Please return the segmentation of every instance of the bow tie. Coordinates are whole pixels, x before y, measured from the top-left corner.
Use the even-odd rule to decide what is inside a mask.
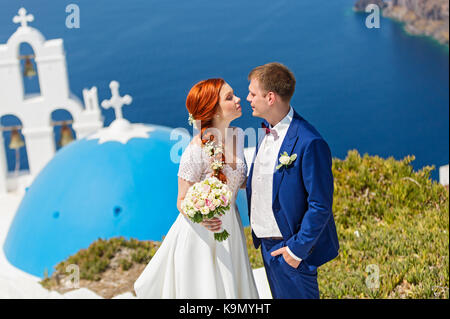
[[[264,121],[261,125],[263,129],[264,128],[265,129],[265,133],[267,134],[271,134],[273,135],[275,140],[278,139],[278,134],[276,130],[272,129],[271,129],[264,124]]]

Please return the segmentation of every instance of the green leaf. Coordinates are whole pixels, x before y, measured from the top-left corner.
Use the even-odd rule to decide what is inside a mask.
[[[229,233],[225,230],[220,233],[214,233],[214,236],[215,240],[221,242],[225,240],[229,237]]]

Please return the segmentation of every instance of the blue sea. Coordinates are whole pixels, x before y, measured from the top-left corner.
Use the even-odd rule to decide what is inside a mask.
[[[185,98],[192,85],[205,78],[223,77],[243,100],[243,116],[232,124],[245,127],[259,127],[261,119],[251,117],[251,110],[245,99],[248,93],[247,73],[255,66],[274,61],[285,63],[296,74],[297,86],[292,104],[296,111],[316,127],[330,145],[334,157],[345,158],[348,150],[357,149],[360,153],[400,159],[410,154],[415,155],[414,168],[419,169],[426,165],[440,166],[449,163],[449,50],[427,37],[409,36],[398,22],[382,18],[380,29],[369,29],[364,26],[367,14],[352,12],[353,0],[336,0],[323,2],[291,0],[230,0],[224,1],[192,0],[188,1],[174,0],[88,0],[77,1],[45,0],[0,0],[0,43],[5,43],[17,27],[11,20],[22,5],[36,18],[30,25],[40,30],[47,39],[64,38],[71,91],[82,99],[82,88],[98,87],[100,101],[111,97],[108,85],[111,80],[119,80],[121,94],[130,94],[133,98],[133,105],[124,107],[122,114],[132,122],[154,123],[171,127],[184,127],[188,129]],[[70,4],[77,4],[80,10],[80,28],[66,28],[66,7]],[[114,119],[113,109],[103,110],[106,126]],[[8,150],[8,169],[14,169],[14,153]],[[12,124],[15,120],[4,116],[2,125]],[[26,159],[22,156],[21,168],[27,168]],[[432,178],[438,179],[438,171],[434,170]],[[6,145],[9,137],[5,132]]]

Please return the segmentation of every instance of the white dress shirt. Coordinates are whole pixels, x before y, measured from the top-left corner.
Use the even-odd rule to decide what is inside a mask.
[[[266,134],[261,141],[259,146],[257,155],[254,162],[252,182],[251,207],[251,226],[255,234],[258,238],[271,237],[282,237],[272,209],[273,183],[273,176],[276,170],[278,163],[278,154],[293,117],[293,109],[291,106],[288,114],[278,123],[273,127],[270,126],[269,128],[276,131],[276,134]],[[286,245],[288,253],[296,260],[301,261],[301,259],[294,255]]]

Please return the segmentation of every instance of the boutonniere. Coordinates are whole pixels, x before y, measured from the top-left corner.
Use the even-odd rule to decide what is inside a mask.
[[[286,167],[290,165],[296,160],[297,156],[295,153],[290,156],[286,153],[288,152],[284,152],[280,157],[279,160],[280,164],[276,166],[276,168],[277,170],[284,166]]]

